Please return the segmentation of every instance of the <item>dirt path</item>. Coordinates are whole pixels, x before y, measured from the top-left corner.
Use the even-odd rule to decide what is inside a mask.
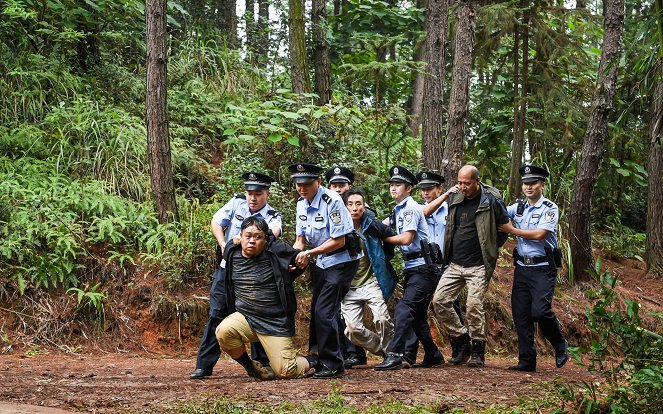
[[[269,404],[322,398],[332,390],[332,383],[327,380],[302,379],[286,381],[256,382],[247,378],[241,367],[232,361],[221,360],[212,378],[201,381],[187,378],[196,361],[190,359],[162,358],[121,354],[87,355],[46,354],[29,357],[18,355],[0,355],[0,401],[57,408],[63,410],[101,413],[158,411],[160,405],[174,401],[183,401],[217,395],[243,397]],[[551,382],[558,377],[565,382],[598,381],[600,377],[570,363],[562,369],[556,369],[551,359],[541,359],[539,372],[528,374],[505,370],[513,361],[488,357],[488,367],[481,369],[445,366],[432,369],[410,369],[392,372],[377,372],[369,368],[349,370],[344,378],[337,381],[347,405],[362,407],[378,402],[392,399],[403,402],[428,404],[469,409],[517,402],[520,397],[532,398],[545,394],[542,383]]]

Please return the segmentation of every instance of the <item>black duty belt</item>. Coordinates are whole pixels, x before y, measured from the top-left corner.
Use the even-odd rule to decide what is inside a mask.
[[[347,250],[347,246],[344,245],[344,246],[340,248],[330,252],[326,253],[325,256],[327,257],[335,255],[335,254],[343,252]]]
[[[419,252],[404,254],[404,257],[405,261],[416,260],[414,259],[422,258],[423,256],[422,252],[420,250]]]
[[[536,264],[548,262],[549,260],[547,256],[522,256],[518,254],[516,256],[516,260],[521,262],[525,264]]]

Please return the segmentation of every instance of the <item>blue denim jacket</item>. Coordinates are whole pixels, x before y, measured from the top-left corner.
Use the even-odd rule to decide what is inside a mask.
[[[362,231],[365,241],[366,250],[373,270],[384,297],[385,301],[388,300],[395,290],[398,280],[396,273],[390,261],[392,257],[388,257],[385,253],[385,248],[380,238],[388,235],[392,235],[391,229],[378,220],[373,213],[367,210],[362,219],[361,226]],[[393,252],[393,246],[390,250]]]

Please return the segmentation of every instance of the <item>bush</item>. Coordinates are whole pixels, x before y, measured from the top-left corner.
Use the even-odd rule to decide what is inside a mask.
[[[626,299],[622,301],[615,290],[617,278],[607,273],[598,274],[598,269],[595,275],[600,282],[599,288],[588,292],[594,302],[592,309],[586,311],[589,322],[589,328],[594,337],[588,348],[577,348],[571,349],[575,359],[586,365],[591,370],[600,370],[606,377],[605,389],[597,390],[593,384],[585,384],[585,392],[581,395],[576,393],[567,385],[561,386],[559,394],[563,400],[570,400],[581,410],[587,413],[600,412],[627,413],[658,413],[663,405],[663,337],[644,328],[639,313],[640,305],[636,302]],[[663,313],[658,313],[657,317],[663,320]]]

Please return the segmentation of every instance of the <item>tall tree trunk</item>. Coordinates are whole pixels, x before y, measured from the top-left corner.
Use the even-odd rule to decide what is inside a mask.
[[[268,61],[269,45],[269,0],[258,0],[258,18],[256,26],[256,54],[258,55],[258,59],[262,62]]]
[[[648,270],[652,269],[658,274],[663,274],[663,191],[659,190],[663,187],[663,57],[663,51],[659,47],[658,72],[658,82],[653,97],[653,111],[651,115],[649,134],[648,181],[648,196],[646,242],[646,260]],[[658,31],[659,45],[663,42],[663,0],[655,0],[655,8],[658,19]]]
[[[442,117],[444,108],[443,101],[443,89],[445,65],[445,47],[447,34],[448,8],[448,0],[429,0],[426,17],[426,50],[427,60],[426,73],[424,81],[424,95],[422,113],[422,151],[425,167],[439,171],[443,171],[443,128]]]
[[[422,70],[417,70],[412,86],[412,96],[409,108],[409,113],[410,117],[408,123],[409,128],[413,137],[418,137],[420,129],[422,109],[423,104],[425,68]],[[419,62],[427,62],[426,52],[425,39],[417,43],[412,60]],[[420,9],[425,9],[427,6],[427,0],[417,0],[416,7]]]
[[[289,38],[292,88],[294,93],[307,93],[311,90],[309,73],[307,66],[307,57],[305,31],[304,16],[304,0],[288,0],[289,8]]]
[[[471,71],[475,29],[476,25],[476,0],[460,0],[457,15],[457,24],[454,42],[454,50],[451,91],[449,106],[449,113],[443,157],[444,169],[444,176],[449,184],[455,182],[457,174],[463,163],[463,149],[465,133],[465,126],[469,101],[469,80]]]
[[[239,42],[237,34],[237,23],[236,0],[219,0],[218,3],[219,10],[216,11],[219,14],[220,22],[219,21],[221,31],[226,34],[226,43],[229,48],[234,49],[239,46]]]
[[[177,220],[178,215],[174,189],[168,126],[167,109],[167,71],[166,52],[167,48],[166,19],[166,0],[147,0],[145,12],[146,19],[147,47],[146,111],[146,119],[151,182],[159,221],[162,223]]]
[[[312,16],[314,51],[315,91],[318,95],[318,105],[324,105],[330,101],[332,92],[331,81],[331,64],[329,54],[329,48],[327,40],[327,23],[326,0],[312,0]]]
[[[253,53],[256,51],[256,40],[257,40],[255,12],[254,10],[255,6],[255,0],[245,0],[245,11],[244,15],[246,35],[246,42],[247,50]]]
[[[512,143],[512,149],[509,182],[509,197],[512,201],[519,196],[521,188],[518,171],[522,164],[523,160],[525,129],[525,119],[527,108],[527,83],[529,66],[528,62],[529,48],[529,11],[525,11],[523,17],[523,23],[521,27],[516,26],[515,39],[522,37],[522,67],[520,71],[520,88],[516,87],[518,67],[518,63],[514,61],[514,133]],[[514,47],[514,59],[518,59],[518,55],[517,50],[519,46],[516,40]],[[518,88],[520,91],[520,96],[518,96]]]
[[[648,270],[653,269],[658,274],[663,274],[663,191],[659,191],[663,186],[663,138],[662,134],[663,126],[663,61],[659,61],[659,77],[653,99],[653,111],[649,131],[649,153],[647,170],[648,174],[648,196],[646,242],[646,260]]]
[[[591,112],[585,134],[581,157],[578,164],[570,210],[569,225],[570,243],[575,280],[581,281],[590,279],[586,270],[593,268],[593,262],[591,236],[591,213],[592,207],[591,200],[603,154],[608,131],[608,118],[612,109],[619,62],[622,50],[622,39],[625,9],[624,0],[606,0],[604,8],[604,30],[602,51],[598,74],[596,87],[592,100]]]

